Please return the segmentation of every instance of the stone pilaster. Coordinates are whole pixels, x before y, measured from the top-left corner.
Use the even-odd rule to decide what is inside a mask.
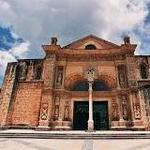
[[[139,99],[137,95],[137,92],[135,91],[131,93],[130,94],[130,101],[132,116],[133,127],[131,127],[135,130],[143,130],[144,129],[143,122],[141,119],[141,115],[142,117],[141,112],[141,107]]]
[[[139,101],[141,109],[141,119],[143,122],[144,127],[148,126],[146,125],[147,123],[146,119],[147,121],[146,116],[146,111],[145,104],[144,95],[144,91],[141,89],[139,89],[138,92]]]
[[[126,60],[127,72],[128,81],[129,87],[136,87],[137,86],[136,77],[136,65],[134,56],[126,56]]]
[[[43,66],[43,75],[42,79],[44,80],[44,88],[53,88],[55,79],[54,78],[55,72],[55,68],[56,56],[54,55],[49,55],[44,59]]]
[[[120,90],[121,89],[119,83],[118,72],[119,74],[116,62],[115,63],[115,73],[117,84],[117,89]]]
[[[134,120],[135,120],[134,110],[135,102],[134,93],[132,92],[130,93],[129,94],[129,101],[131,108],[131,119]]]
[[[16,74],[16,66],[17,68],[16,62],[14,65],[14,63],[12,64],[8,64],[5,76],[4,83],[2,87],[2,102],[0,108],[0,114],[3,114],[1,115],[0,116],[0,123],[1,127],[7,126],[7,122],[9,109],[11,105],[12,96],[15,84]]]
[[[123,118],[123,114],[122,105],[122,101],[121,96],[118,96],[117,101],[118,99],[119,109],[119,119],[118,128],[121,129],[125,129],[126,128],[125,125],[125,120]]]
[[[112,98],[111,103],[111,117],[110,115],[111,119],[111,129],[115,129],[118,128],[119,116],[120,110],[119,112],[119,107],[117,106],[119,106],[118,102],[119,104],[117,97],[116,98]]]
[[[39,122],[38,129],[40,129],[49,130],[50,128],[50,120],[52,116],[52,97],[53,99],[52,94],[52,92],[48,91],[44,91],[42,95],[41,102],[40,111]]]
[[[33,80],[34,76],[34,63],[31,59],[30,62],[30,63],[28,67],[27,80],[28,81],[29,81]]]

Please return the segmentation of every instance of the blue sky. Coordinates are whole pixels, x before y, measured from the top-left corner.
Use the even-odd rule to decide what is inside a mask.
[[[149,47],[150,39],[150,0],[106,0],[104,1],[96,0],[32,0],[32,5],[30,0],[0,0],[0,85],[1,85],[7,63],[12,61],[16,61],[16,58],[40,58],[44,57],[44,53],[42,50],[41,45],[45,43],[50,43],[50,36],[57,36],[58,38],[59,44],[64,45],[72,41],[87,35],[90,34],[94,34],[100,37],[113,42],[121,44],[123,36],[127,34],[131,37],[131,41],[138,44],[136,54],[150,54],[150,45]]]

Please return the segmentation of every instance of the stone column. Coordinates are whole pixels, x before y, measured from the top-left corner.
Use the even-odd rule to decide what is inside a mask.
[[[93,131],[94,130],[94,126],[93,115],[93,107],[92,94],[92,82],[89,82],[89,114],[88,127],[88,131]]]
[[[94,126],[93,115],[93,109],[92,94],[92,85],[94,81],[97,77],[97,75],[95,69],[91,67],[89,67],[85,72],[85,77],[87,80],[89,84],[89,112],[88,127],[88,131],[90,131],[90,132],[94,130]]]

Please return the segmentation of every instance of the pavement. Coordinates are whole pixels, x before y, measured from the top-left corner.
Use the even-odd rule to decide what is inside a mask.
[[[150,133],[149,131],[98,131],[90,133],[88,133],[90,135],[103,135],[107,136],[112,135],[120,135],[120,136],[124,135],[128,135],[129,139],[125,138],[120,138],[115,139],[111,138],[107,139],[103,138],[99,138],[93,139],[94,138],[89,139],[85,138],[80,138],[76,139],[70,138],[62,139],[64,138],[47,138],[49,139],[42,138],[38,138],[26,137],[22,138],[18,137],[4,137],[1,135],[10,134],[8,133],[16,135],[28,134],[33,134],[34,133],[40,135],[41,133],[46,134],[52,134],[57,135],[55,134],[66,135],[85,135],[86,137],[87,133],[87,132],[83,131],[44,131],[24,130],[1,130],[0,133],[0,150],[150,150],[150,138],[148,137],[144,139],[140,138],[140,139],[136,138],[132,139],[131,140],[130,135],[149,135]]]

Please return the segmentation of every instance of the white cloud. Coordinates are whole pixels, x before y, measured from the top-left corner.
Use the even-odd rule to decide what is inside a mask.
[[[40,48],[40,46],[43,42],[48,40],[51,35],[56,34],[60,37],[62,42],[68,41],[72,38],[80,37],[86,34],[95,33],[107,39],[116,40],[117,35],[126,32],[130,33],[136,28],[143,26],[144,20],[148,13],[147,4],[150,0],[107,0],[103,1],[97,0],[63,0],[59,1],[55,0],[15,0],[7,1],[1,0],[2,5],[0,7],[0,24],[13,25],[17,33],[22,37],[26,39],[31,42],[31,48],[34,49]]]
[[[16,46],[9,50],[10,53],[17,58],[27,58],[28,53],[30,44],[29,42],[25,42],[23,43],[22,43],[17,46]]]
[[[148,11],[144,2],[144,0],[143,1],[139,0],[131,0],[133,1],[127,0],[116,0],[114,1],[110,0],[106,0],[106,2],[104,3],[100,3],[100,8],[95,14],[95,21],[97,20],[98,25],[101,26],[101,22],[103,22],[103,30],[99,30],[101,35],[101,31],[104,37],[109,38],[113,36],[117,33],[124,32],[124,31],[128,32],[133,30],[135,27],[140,26],[144,21],[144,20],[148,13]],[[100,14],[103,13],[102,15]],[[100,16],[102,17],[99,17]]]
[[[0,75],[3,75],[6,68],[8,62],[12,62],[16,61],[15,57],[11,56],[13,55],[11,54],[7,51],[0,51]]]
[[[25,42],[23,43],[22,43],[14,47],[8,51],[1,51],[0,49],[0,76],[3,76],[8,62],[16,62],[18,58],[27,58],[27,54],[29,50],[29,44],[30,46],[29,42]]]

